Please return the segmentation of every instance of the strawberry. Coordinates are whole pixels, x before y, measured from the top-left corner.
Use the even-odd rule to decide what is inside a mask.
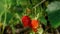
[[[23,16],[22,18],[22,22],[24,27],[28,27],[31,22],[31,20],[29,16]]]
[[[39,24],[38,20],[32,20],[30,25],[34,32],[35,31],[36,32],[39,25],[38,22]]]

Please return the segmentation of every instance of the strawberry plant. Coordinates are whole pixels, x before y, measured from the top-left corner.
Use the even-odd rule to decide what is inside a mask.
[[[0,0],[0,34],[60,34],[60,11],[59,13],[60,9],[60,0]]]

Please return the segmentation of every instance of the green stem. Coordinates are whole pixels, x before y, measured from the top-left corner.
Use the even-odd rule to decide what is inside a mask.
[[[42,16],[42,11],[36,15],[35,18],[36,20],[40,17]]]
[[[10,25],[12,29],[12,33],[15,34],[15,30],[13,26],[14,25]]]
[[[1,21],[1,14],[0,16],[0,23]]]
[[[34,8],[35,8],[40,5],[47,0],[44,0],[40,2],[33,7]]]
[[[17,18],[21,21],[21,18],[17,13],[15,14]]]
[[[6,24],[7,12],[5,12],[5,16],[4,25],[6,25]]]
[[[16,0],[16,4],[19,5],[19,0]]]
[[[7,17],[7,12],[5,12],[5,17],[3,25],[3,29],[2,34],[4,30],[4,29],[6,25],[6,17],[7,19],[6,15]]]
[[[0,23],[1,21],[1,14],[0,16]]]
[[[6,0],[5,1],[5,6],[4,4],[5,13],[5,17],[4,21],[3,26],[2,34],[3,34],[4,30],[4,29],[6,25],[7,13],[7,4]]]
[[[35,17],[36,15],[36,8],[34,8],[35,10]]]
[[[47,0],[44,0],[34,6],[33,8],[35,11],[35,15],[36,15],[36,7],[40,5]],[[38,16],[42,14],[38,13],[37,16],[34,17],[36,18],[34,19],[37,19],[42,16]]]
[[[6,25],[6,21],[7,17],[6,16],[7,16],[7,12],[5,11],[5,17],[3,25],[3,31],[1,32],[3,32]]]
[[[4,13],[4,11],[3,11],[0,16],[0,21],[1,23],[2,16]]]
[[[39,17],[39,12],[35,18],[37,20]]]

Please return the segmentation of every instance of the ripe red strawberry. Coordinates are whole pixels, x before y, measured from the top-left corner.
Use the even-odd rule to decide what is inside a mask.
[[[22,22],[24,26],[24,27],[28,27],[31,22],[31,20],[29,16],[23,16],[22,18]]]
[[[32,20],[31,23],[31,25],[30,25],[34,32],[35,31],[36,32],[39,25],[38,22],[39,24],[38,20]]]

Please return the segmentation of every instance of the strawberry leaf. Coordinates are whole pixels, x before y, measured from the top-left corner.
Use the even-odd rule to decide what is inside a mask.
[[[55,2],[51,2],[47,7],[46,11],[48,14],[48,18],[50,22],[52,27],[55,28],[59,27],[60,25],[60,2],[58,1],[53,1]]]

